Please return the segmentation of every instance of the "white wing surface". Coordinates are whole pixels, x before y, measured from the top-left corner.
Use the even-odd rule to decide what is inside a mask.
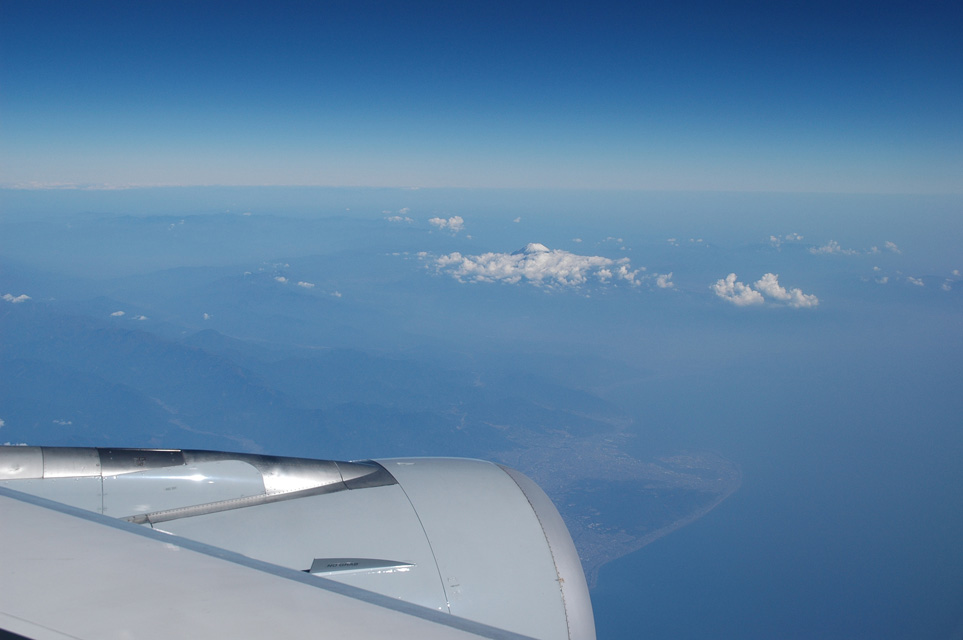
[[[198,451],[0,447],[0,629],[32,638],[217,637],[446,637],[594,639],[594,625],[585,579],[566,528],[545,494],[524,475],[483,461],[455,459],[401,459],[348,463]]]

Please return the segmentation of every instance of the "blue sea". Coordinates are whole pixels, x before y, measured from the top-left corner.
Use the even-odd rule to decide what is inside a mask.
[[[705,517],[604,568],[593,594],[599,638],[960,638],[963,633],[963,406],[959,320],[943,325],[918,317],[902,326],[861,336],[850,332],[845,347],[813,344],[807,358],[779,371],[765,364],[765,355],[711,375],[699,374],[657,386],[639,396],[659,437],[640,437],[639,448],[682,444],[711,446],[742,466],[742,488]],[[685,408],[674,404],[686,388],[691,391]]]

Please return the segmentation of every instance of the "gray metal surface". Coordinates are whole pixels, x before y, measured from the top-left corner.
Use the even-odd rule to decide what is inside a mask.
[[[103,507],[102,488],[102,481],[100,477],[83,477],[79,478],[34,478],[12,481],[0,481],[0,487],[9,487],[25,493],[45,498],[95,512],[100,513]]]
[[[544,491],[532,480],[516,470],[499,465],[501,469],[513,479],[527,498],[541,526],[553,557],[564,604],[569,636],[570,640],[595,640],[596,636],[594,616],[587,584],[578,554],[569,532],[556,508]]]
[[[379,460],[399,482],[423,526],[434,554],[452,614],[535,637],[549,639],[569,639],[564,605],[555,564],[541,526],[528,500],[515,481],[496,465],[479,460],[414,458]]]
[[[0,628],[36,640],[84,639],[89,640],[194,638],[220,639],[325,637],[358,639],[383,638],[438,640],[478,638],[525,640],[522,636],[259,561],[230,552],[16,492],[0,489],[0,613]]]
[[[209,462],[228,460],[239,460],[254,467],[261,475],[265,494],[270,495],[291,493],[328,485],[342,483],[342,478],[336,461],[303,459],[250,454],[241,454],[204,451],[184,451],[184,464],[199,464]]]
[[[161,469],[185,465],[184,453],[179,450],[139,449],[120,449],[104,448],[97,450],[100,460],[103,476],[108,476],[138,472],[153,469]],[[56,449],[46,449],[51,452]]]
[[[396,484],[396,481],[386,469],[376,462],[368,461],[340,462],[336,463],[343,479],[344,485],[350,489],[359,489]]]
[[[105,475],[103,479],[103,514],[115,517],[127,517],[131,515],[158,512],[187,507],[197,503],[213,503],[255,496],[264,496],[265,492],[261,474],[253,466],[239,460],[223,460],[161,468],[153,468],[137,472],[117,475]]]
[[[54,448],[42,447],[43,461],[43,478],[102,476],[102,470],[100,456],[97,449],[79,448]]]
[[[43,478],[43,455],[40,447],[21,447],[3,447],[0,451],[0,480],[11,480]]]
[[[351,558],[386,559],[412,564],[407,570],[389,573],[376,571],[347,572],[328,576],[341,582],[448,613],[445,595],[432,552],[422,526],[400,486],[394,484],[360,491],[344,491],[177,519],[158,524],[160,530],[241,553],[247,556],[298,570],[309,570],[317,558]]]
[[[289,569],[323,575],[347,585],[498,628],[543,639],[592,640],[595,635],[590,601],[578,558],[563,522],[547,497],[532,481],[517,472],[478,460],[413,458],[349,463],[206,451],[0,447],[0,484],[127,521],[142,524]]]
[[[271,502],[352,489],[360,489],[395,484],[394,478],[374,462],[342,462],[195,450],[29,447],[0,446],[0,484],[42,496],[55,491],[57,500],[142,524],[165,522],[178,518],[247,507]],[[95,477],[100,483],[96,500],[90,495],[94,485],[86,482],[48,483],[53,479],[76,480]]]
[[[390,572],[408,571],[415,566],[411,563],[371,558],[315,558],[307,572],[316,575],[344,574],[349,572],[356,573],[374,573],[381,574]]]

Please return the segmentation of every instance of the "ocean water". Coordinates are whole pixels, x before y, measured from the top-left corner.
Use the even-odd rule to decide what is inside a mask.
[[[885,335],[861,336],[854,326],[847,330],[844,351],[832,340],[812,344],[808,359],[777,365],[763,357],[734,364],[726,370],[687,376],[659,384],[638,396],[639,412],[646,404],[649,429],[664,433],[638,441],[639,450],[675,444],[711,446],[741,465],[744,485],[718,508],[701,519],[604,568],[593,595],[599,638],[959,638],[963,632],[963,405],[961,398],[959,323],[952,318],[944,325],[915,314],[909,325],[926,330],[907,335],[895,318]],[[688,389],[687,405],[676,403]]]

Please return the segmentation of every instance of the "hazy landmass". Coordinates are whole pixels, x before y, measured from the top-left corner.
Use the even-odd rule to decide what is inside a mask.
[[[692,608],[715,602],[710,626],[722,636],[741,637],[743,612],[757,620],[754,637],[773,637],[799,623],[798,604],[807,601],[815,613],[802,635],[854,637],[870,619],[877,636],[906,637],[909,623],[888,615],[913,602],[913,627],[939,631],[953,624],[940,601],[955,590],[961,568],[959,495],[963,286],[959,198],[934,198],[453,191],[215,189],[0,194],[0,443],[217,449],[334,459],[460,455],[493,460],[530,474],[554,500],[572,533],[592,585],[600,635],[632,637],[643,627],[662,637],[685,637]],[[833,603],[853,603],[859,593],[856,618]]]
[[[215,448],[329,458],[454,455],[492,459],[524,471],[547,490],[568,523],[593,585],[600,566],[635,550],[710,510],[739,486],[738,467],[721,456],[699,451],[642,459],[631,456],[624,447],[644,425],[593,390],[644,378],[652,372],[585,349],[568,352],[544,345],[545,330],[568,342],[563,322],[583,323],[571,295],[606,295],[603,281],[575,287],[546,279],[540,289],[469,289],[434,269],[419,248],[441,257],[455,239],[449,232],[416,231],[387,219],[328,217],[319,219],[225,214],[182,216],[83,215],[49,216],[8,222],[2,267],[4,291],[29,292],[23,300],[0,306],[0,355],[6,374],[0,389],[4,440],[38,444]],[[487,312],[506,310],[502,320],[464,313],[477,307],[479,295],[489,300]],[[473,334],[486,319],[490,339]]]
[[[564,387],[534,376],[485,370],[459,371],[412,360],[374,355],[358,350],[316,350],[287,346],[277,350],[205,330],[173,340],[145,331],[60,312],[57,304],[28,301],[0,309],[0,360],[6,373],[0,392],[7,436],[34,445],[190,447],[335,458],[416,455],[458,455],[492,459],[526,472],[550,494],[570,528],[592,583],[599,567],[706,513],[739,486],[738,468],[715,453],[687,453],[642,462],[624,452],[622,445],[631,437],[632,421],[613,406],[583,390]]]

